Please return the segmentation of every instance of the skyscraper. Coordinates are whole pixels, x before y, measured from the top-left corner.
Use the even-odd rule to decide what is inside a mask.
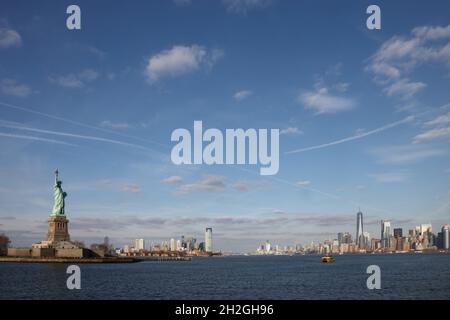
[[[271,245],[268,239],[265,244],[265,250],[268,254],[271,250]]]
[[[390,221],[386,220],[382,220],[381,223],[381,237],[382,247],[387,248],[391,247],[390,246],[391,228],[391,226]]]
[[[356,244],[358,248],[364,248],[365,246],[363,234],[364,233],[363,228],[363,215],[361,211],[359,209],[359,211],[357,214],[357,220],[356,239]]]
[[[137,251],[146,249],[145,248],[145,243],[144,239],[136,239],[135,242],[135,250]]]
[[[344,243],[344,234],[341,232],[339,232],[338,235],[338,240],[339,244]]]
[[[423,236],[426,234],[424,233],[431,233],[432,231],[432,225],[430,224],[421,224],[420,227],[420,235]]]
[[[442,227],[442,235],[443,249],[449,250],[450,248],[450,225],[447,224]]]
[[[366,247],[366,249],[369,245],[371,241],[370,234],[369,232],[363,232],[364,243]]]
[[[187,247],[187,242],[185,241],[185,237],[183,234],[181,237],[181,247],[184,249],[188,248]]]
[[[212,228],[206,228],[205,235],[205,251],[208,252],[212,252],[213,248],[212,247]]]
[[[395,238],[399,238],[403,237],[402,230],[402,228],[394,228],[394,236]]]

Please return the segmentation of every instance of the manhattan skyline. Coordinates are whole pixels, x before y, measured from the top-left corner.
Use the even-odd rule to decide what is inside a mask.
[[[47,227],[46,217],[51,213],[53,171],[59,167],[67,191],[66,208],[73,238],[96,244],[107,234],[113,243],[129,243],[138,237],[153,240],[175,238],[182,234],[203,238],[205,226],[214,228],[214,249],[250,252],[262,240],[269,239],[274,243],[291,244],[318,241],[346,230],[355,236],[358,207],[364,213],[364,231],[378,237],[380,220],[390,220],[393,228],[401,226],[405,231],[423,223],[430,223],[439,228],[450,221],[450,101],[448,91],[450,80],[450,3],[434,1],[432,5],[415,1],[382,2],[382,29],[371,31],[365,27],[367,2],[336,2],[228,1],[138,1],[126,10],[118,3],[80,1],[83,28],[78,31],[68,31],[65,25],[67,3],[47,2],[3,1],[0,5],[0,231],[10,237],[14,246],[28,245],[41,238]],[[179,127],[191,130],[195,120],[202,121],[205,128],[280,128],[280,171],[272,177],[259,176],[259,166],[241,165],[212,166],[204,165],[174,165],[170,160],[171,132]]]

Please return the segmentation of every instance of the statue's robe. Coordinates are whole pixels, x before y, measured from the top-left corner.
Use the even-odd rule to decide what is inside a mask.
[[[63,191],[60,185],[59,187],[58,184],[55,184],[54,189],[54,206],[52,211],[52,215],[63,215],[64,213],[64,199],[66,194]]]

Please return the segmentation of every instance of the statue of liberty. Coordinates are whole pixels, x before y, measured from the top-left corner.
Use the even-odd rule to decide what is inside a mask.
[[[58,169],[56,169],[55,174],[54,196],[54,204],[53,209],[51,215],[52,216],[64,215],[65,213],[65,200],[64,200],[67,195],[67,193],[63,191],[61,186],[63,182],[59,180],[59,173]]]

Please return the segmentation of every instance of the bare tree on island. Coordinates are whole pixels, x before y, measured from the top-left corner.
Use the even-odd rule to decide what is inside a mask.
[[[8,237],[3,233],[1,234],[0,235],[0,255],[6,255],[7,253],[7,251],[10,241],[9,237]]]

